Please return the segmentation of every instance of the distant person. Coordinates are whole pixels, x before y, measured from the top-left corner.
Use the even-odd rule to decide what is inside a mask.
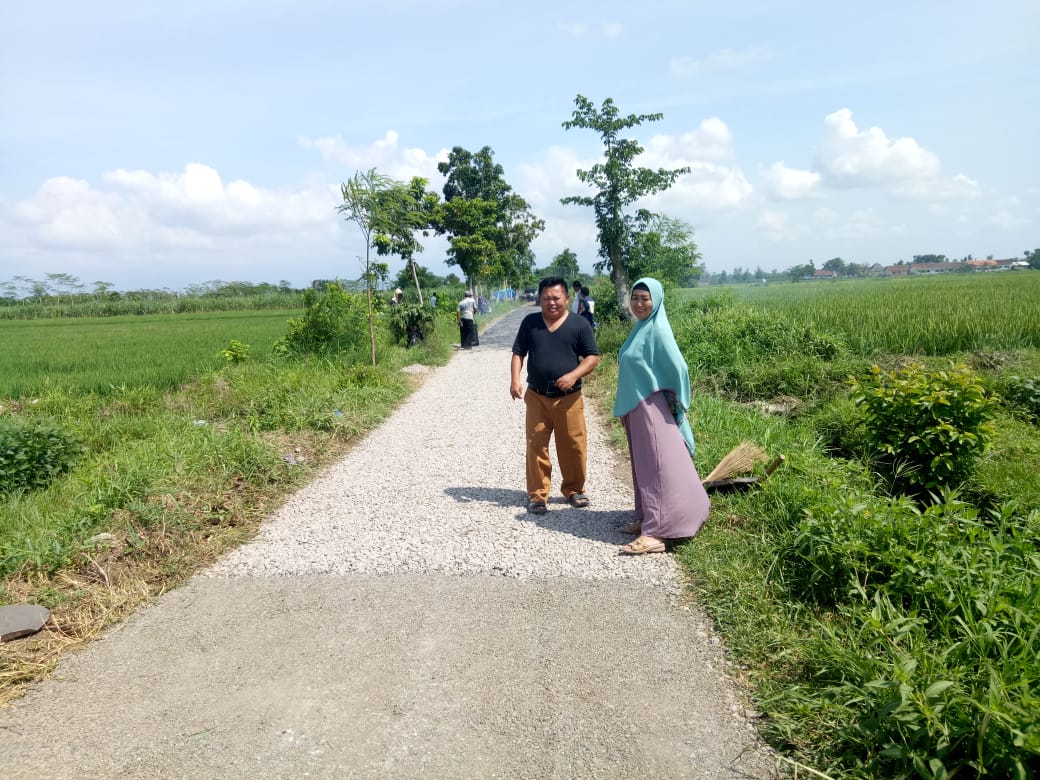
[[[575,279],[572,283],[572,297],[570,307],[572,313],[579,314],[580,297],[582,286],[581,280]]]
[[[556,453],[562,478],[561,491],[573,507],[587,507],[590,499],[585,495],[587,438],[581,382],[600,362],[600,354],[592,329],[582,317],[572,315],[568,309],[568,290],[566,281],[558,276],[541,279],[538,290],[540,312],[527,315],[521,323],[512,348],[510,394],[513,399],[524,398],[526,409],[526,483],[529,500],[528,513],[545,515],[551,486],[552,465],[549,455],[549,440],[555,435]],[[521,370],[526,358],[527,362],[527,385],[525,390],[521,381]]]
[[[460,346],[464,349],[469,349],[479,344],[476,325],[474,316],[476,312],[477,304],[470,290],[466,290],[464,297],[457,306],[457,320],[460,330]]]
[[[666,542],[694,536],[708,516],[711,503],[693,464],[694,440],[688,417],[691,399],[688,366],[678,347],[665,311],[663,287],[657,280],[648,277],[638,280],[631,290],[630,307],[637,322],[619,351],[617,393],[613,412],[621,420],[629,445],[635,501],[635,522],[621,530],[640,536],[619,549],[620,554],[636,555],[666,551]]]
[[[481,295],[477,299],[477,305],[478,313],[482,315],[490,314],[490,304],[488,300]]]
[[[400,305],[403,301],[403,292],[400,288],[396,288],[391,298],[390,304],[393,306]]]
[[[579,314],[587,320],[594,330],[596,326],[594,315],[595,303],[591,296],[590,289],[584,285],[580,292],[580,297]]]
[[[437,306],[437,302],[438,298],[436,293],[431,293],[430,298],[430,303],[431,307],[436,308]]]

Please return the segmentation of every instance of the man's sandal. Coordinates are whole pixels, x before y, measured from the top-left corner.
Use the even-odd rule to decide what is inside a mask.
[[[621,532],[627,534],[639,535],[642,529],[642,525],[641,521],[635,521],[619,529]]]
[[[578,508],[584,508],[589,506],[589,498],[583,493],[577,492],[572,494],[567,498],[571,506]]]
[[[633,541],[619,548],[619,554],[630,555],[641,555],[651,553],[660,553],[666,551],[665,543],[661,540],[647,536],[641,536]]]
[[[527,508],[527,512],[531,514],[540,515],[546,514],[547,510],[547,504],[543,501],[534,500],[529,502]]]

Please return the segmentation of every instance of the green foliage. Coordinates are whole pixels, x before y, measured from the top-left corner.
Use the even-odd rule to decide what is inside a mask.
[[[621,303],[628,300],[630,280],[627,267],[634,237],[653,215],[644,209],[631,213],[628,209],[639,199],[670,188],[679,176],[690,172],[688,167],[654,170],[633,165],[644,148],[635,140],[621,137],[620,133],[649,121],[658,121],[664,116],[660,113],[622,116],[611,98],[606,98],[599,109],[587,98],[579,93],[576,97],[572,119],[562,123],[565,129],[590,129],[599,134],[603,146],[604,160],[595,164],[591,169],[577,171],[578,180],[595,190],[593,195],[563,197],[561,203],[586,206],[593,209],[598,234],[599,252],[603,267],[609,270],[618,303],[618,313],[627,320],[631,313],[623,310]]]
[[[502,166],[494,162],[492,149],[487,145],[474,154],[457,145],[450,153],[447,161],[438,163],[438,169],[446,178],[443,190],[444,202],[438,205],[431,215],[431,221],[438,234],[449,236],[448,262],[459,266],[469,283],[486,278],[505,278],[517,287],[529,275],[534,259],[529,245],[544,229],[544,221],[536,218],[523,198],[516,194],[505,180]]]
[[[84,448],[78,438],[58,425],[44,420],[26,420],[6,419],[0,421],[0,495],[26,489],[32,490],[45,487],[70,469],[83,454]]]
[[[58,387],[74,392],[94,392],[110,396],[119,386],[168,389],[206,371],[219,369],[226,364],[219,354],[232,332],[251,345],[251,357],[268,355],[276,341],[284,334],[286,321],[300,310],[273,311],[261,310],[125,317],[0,321],[0,397],[38,396]]]
[[[1002,383],[1001,394],[1005,403],[1013,409],[1019,411],[1034,422],[1040,422],[1040,377],[1009,376]]]
[[[634,235],[628,263],[629,278],[633,281],[641,277],[650,276],[666,284],[692,287],[696,285],[704,269],[700,263],[701,255],[693,238],[693,228],[681,220],[662,215],[653,215],[650,219],[647,228]]]
[[[225,348],[219,354],[230,363],[239,363],[248,360],[250,351],[250,346],[232,338]]]
[[[930,371],[917,362],[906,367],[886,372],[875,365],[868,376],[852,382],[852,399],[863,411],[865,426],[865,446],[889,471],[897,488],[917,492],[961,484],[967,479],[976,460],[983,451],[992,432],[991,419],[996,407],[996,400],[987,393],[981,378],[965,365],[952,365],[947,371]]]
[[[867,777],[949,777],[960,768],[977,775],[1027,778],[1040,760],[1040,712],[1036,701],[1040,667],[1040,549],[1037,545],[1040,512],[1022,516],[1007,508],[983,519],[976,510],[948,494],[922,512],[909,499],[880,500],[862,496],[837,496],[819,503],[778,548],[773,574],[794,597],[837,608],[832,619],[818,623],[806,655],[805,681],[812,680],[814,692],[803,684],[788,692],[782,707],[815,706],[829,722],[833,768]]]
[[[288,334],[278,343],[278,350],[289,353],[326,355],[356,351],[363,347],[366,341],[366,306],[363,296],[348,293],[337,283],[330,283],[322,292],[307,290],[304,296],[305,313],[301,318],[290,320]]]
[[[411,346],[415,338],[424,339],[433,332],[435,325],[435,313],[431,306],[406,303],[391,307],[389,324],[392,337],[399,343]]]
[[[848,364],[838,360],[846,355],[843,343],[814,329],[779,315],[743,305],[729,306],[724,299],[710,299],[697,305],[668,306],[669,317],[680,348],[690,364],[691,373],[738,398],[749,399],[767,399],[782,395],[801,397],[816,395],[846,376]]]

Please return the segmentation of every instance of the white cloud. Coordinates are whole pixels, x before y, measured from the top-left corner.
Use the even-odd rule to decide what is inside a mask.
[[[799,200],[813,197],[818,195],[822,177],[819,173],[786,167],[782,160],[773,164],[762,174],[766,193],[773,198],[783,200]]]
[[[898,186],[893,190],[893,194],[899,197],[924,200],[954,200],[979,198],[983,194],[981,185],[976,181],[962,174],[958,174],[950,178],[942,177],[908,182]]]
[[[740,50],[724,49],[713,52],[703,59],[688,57],[673,58],[668,65],[672,75],[682,78],[690,78],[707,72],[733,70],[767,61],[772,57],[767,47],[749,47]]]
[[[717,117],[712,117],[701,121],[696,129],[678,136],[666,135],[654,135],[645,146],[648,158],[668,158],[684,165],[696,161],[713,161],[733,158],[733,135],[724,121]]]
[[[399,134],[393,130],[387,130],[383,137],[369,144],[352,146],[340,136],[327,136],[318,138],[300,137],[299,142],[303,148],[317,150],[325,160],[342,165],[352,171],[376,168],[381,173],[399,180],[406,181],[417,175],[435,181],[442,179],[436,167],[438,162],[448,160],[448,149],[441,149],[432,156],[420,148],[414,147],[399,149]]]
[[[32,196],[15,205],[15,219],[43,244],[83,249],[88,248],[122,251],[143,247],[161,249],[214,248],[222,238],[236,236],[251,239],[276,235],[297,235],[325,228],[334,221],[338,192],[331,188],[281,192],[265,190],[243,181],[233,181],[225,185],[216,170],[194,162],[179,173],[115,170],[102,175],[107,188],[96,187],[85,181],[61,177],[46,180]]]
[[[565,35],[574,38],[582,38],[597,33],[604,38],[613,39],[621,37],[623,33],[623,24],[614,21],[601,23],[597,28],[583,22],[571,20],[565,20],[556,22],[556,29]]]
[[[860,131],[852,119],[851,110],[843,108],[825,117],[825,135],[815,155],[814,168],[821,173],[827,184],[838,187],[852,187],[876,185],[894,185],[903,182],[937,177],[941,168],[938,157],[922,147],[912,138],[889,139],[882,129],[875,127]]]
[[[766,237],[770,241],[775,243],[798,240],[804,238],[808,233],[808,229],[803,225],[793,225],[789,213],[764,208],[758,215],[756,226]]]

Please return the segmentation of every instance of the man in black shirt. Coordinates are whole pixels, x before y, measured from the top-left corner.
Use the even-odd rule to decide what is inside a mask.
[[[559,277],[548,277],[540,281],[538,294],[541,311],[527,316],[522,322],[512,348],[510,393],[514,399],[524,398],[526,409],[526,480],[529,497],[528,512],[544,515],[551,486],[551,464],[548,447],[550,438],[555,433],[557,456],[562,476],[561,490],[571,506],[584,507],[590,502],[584,493],[586,474],[586,426],[580,380],[598,365],[600,358],[593,331],[586,319],[569,313],[567,282]],[[520,374],[525,358],[528,363],[527,389],[524,393]]]

